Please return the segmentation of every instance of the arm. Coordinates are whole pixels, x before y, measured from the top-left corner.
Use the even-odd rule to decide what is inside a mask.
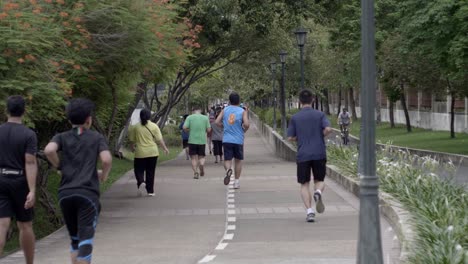
[[[243,123],[242,125],[244,132],[247,132],[248,128],[249,130],[250,124],[248,116],[248,112],[246,111],[244,111],[243,114],[242,119],[243,117]]]
[[[26,209],[32,208],[34,206],[35,200],[35,193],[37,173],[38,170],[37,165],[37,161],[36,156],[32,155],[33,154],[26,153],[25,156],[25,164],[26,176],[29,189],[29,192],[26,198],[26,201],[24,207]]]
[[[58,169],[60,164],[60,160],[57,152],[59,147],[57,143],[55,142],[49,142],[44,151],[44,153],[49,161],[52,165],[54,168]]]
[[[156,125],[155,131],[155,138],[156,142],[158,142],[162,147],[166,155],[170,152],[169,151],[166,145],[161,132],[160,128]]]
[[[185,121],[183,126],[183,130],[186,132],[189,132],[190,130],[190,115]]]
[[[102,182],[106,181],[110,172],[112,165],[112,157],[110,151],[106,150],[99,152],[99,157],[101,161],[102,171],[98,171],[99,180]]]
[[[287,130],[287,139],[290,141],[297,141],[297,136],[296,129],[295,125],[294,116],[293,116],[290,121]]]
[[[160,139],[159,143],[162,147],[166,155],[169,154],[169,149],[167,147],[163,138],[161,138],[161,141]]]
[[[209,133],[212,131],[211,125],[208,119],[207,118],[206,127],[206,132]],[[209,136],[211,136],[210,134]]]
[[[223,127],[223,123],[222,122],[224,114],[224,110],[222,110],[215,121],[215,124],[220,127]]]
[[[328,136],[332,131],[332,128],[330,127],[326,127],[323,131],[324,137]]]

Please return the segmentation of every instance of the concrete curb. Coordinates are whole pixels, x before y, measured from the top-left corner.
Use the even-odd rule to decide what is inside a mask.
[[[414,233],[409,223],[411,217],[409,212],[402,208],[404,207],[388,194],[380,191],[379,200],[380,213],[388,220],[393,229],[394,229],[401,244],[400,258],[400,262],[404,263],[409,255],[409,249],[412,241],[414,241]],[[296,150],[290,143],[282,139],[283,138],[269,126],[260,121],[258,117],[255,113],[249,112],[252,123],[256,126],[265,142],[268,146],[278,156],[289,161],[296,161]],[[337,167],[332,165],[327,165],[327,175],[336,182],[348,191],[359,197],[359,182],[351,177],[342,175]],[[350,136],[350,141],[355,143],[360,141],[356,138]],[[334,131],[339,135],[339,130]]]
[[[387,193],[379,191],[379,202],[380,212],[387,220],[395,231],[401,244],[400,256],[399,258],[401,263],[404,263],[407,259],[410,253],[410,249],[411,245],[414,240],[414,232],[410,226],[411,216],[409,212],[403,208],[403,206],[390,195]],[[352,177],[343,175],[337,167],[333,165],[327,165],[327,176],[339,184],[348,191],[359,197],[360,188],[358,180],[352,178]]]

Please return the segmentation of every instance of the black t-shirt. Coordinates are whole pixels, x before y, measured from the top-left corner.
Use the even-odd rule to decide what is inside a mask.
[[[94,192],[99,196],[99,181],[97,171],[97,163],[99,155],[102,151],[108,150],[108,147],[105,138],[97,132],[90,130],[85,130],[79,135],[79,129],[75,128],[68,131],[55,135],[51,141],[58,144],[61,156],[60,168],[62,176],[59,191],[73,189],[86,189]]]
[[[19,170],[25,170],[25,153],[35,155],[37,151],[37,139],[36,135],[33,131],[22,124],[8,122],[0,125],[0,168],[14,169]]]

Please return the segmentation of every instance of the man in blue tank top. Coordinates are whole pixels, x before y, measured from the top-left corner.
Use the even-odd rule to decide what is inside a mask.
[[[219,115],[216,121],[216,124],[224,128],[223,144],[225,161],[224,162],[226,173],[224,180],[225,185],[229,184],[232,173],[232,159],[235,159],[234,170],[235,168],[235,177],[234,188],[237,189],[240,187],[239,180],[242,169],[242,161],[244,158],[243,150],[244,138],[244,133],[249,129],[249,123],[247,111],[240,107],[240,96],[234,92],[229,95],[230,105],[225,108]]]

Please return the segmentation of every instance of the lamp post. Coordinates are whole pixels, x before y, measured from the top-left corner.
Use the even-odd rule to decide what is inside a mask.
[[[376,174],[375,131],[376,72],[375,53],[375,42],[374,11],[374,0],[361,0],[361,8],[362,12],[361,19],[361,44],[362,48],[361,55],[361,94],[363,111],[362,112],[362,123],[360,149],[360,165],[362,166],[360,178],[360,206],[359,227],[358,264],[383,264],[381,238],[380,221],[378,192],[379,184]]]
[[[277,66],[276,61],[272,61],[270,64],[270,68],[272,73],[272,78],[273,86],[272,90],[273,96],[274,97],[273,100],[273,130],[275,130],[275,132],[277,128],[276,115],[277,97],[276,89],[275,91],[276,77],[276,70]]]
[[[285,67],[287,52],[283,50],[279,52],[279,54],[282,67],[281,84],[281,91],[280,95],[281,105],[280,111],[281,109],[281,120],[283,132],[283,137],[286,138],[287,136],[286,112],[286,108],[285,87]]]
[[[301,27],[294,32],[296,36],[297,44],[299,46],[300,52],[300,60],[301,80],[301,90],[305,88],[304,73],[304,46],[306,41],[307,31]]]

